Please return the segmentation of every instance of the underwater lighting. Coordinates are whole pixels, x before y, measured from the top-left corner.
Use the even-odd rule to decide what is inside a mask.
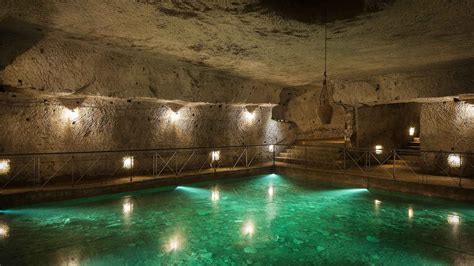
[[[381,201],[376,199],[375,202],[374,200],[375,205],[380,205],[382,202]]]
[[[220,159],[220,151],[212,151],[211,154],[211,159],[213,162],[221,160]]]
[[[2,159],[4,160],[0,160],[0,174],[8,174],[10,170],[10,160],[6,159]]]
[[[410,207],[408,210],[408,218],[411,218],[409,219],[413,218],[414,214],[414,212],[413,208]]]
[[[123,160],[123,168],[128,169],[132,169],[134,165],[134,157],[132,156],[125,156],[127,157],[123,157],[122,162]]]
[[[245,222],[242,228],[242,233],[244,236],[248,236],[252,237],[255,232],[255,227],[253,223],[254,222],[248,221],[246,222]]]
[[[378,154],[378,155],[383,153],[383,146],[381,145],[376,145],[375,148],[375,153]]]
[[[76,107],[76,109],[68,109],[66,108],[63,112],[63,118],[69,121],[74,122],[79,118],[79,111]]]
[[[409,130],[409,136],[414,136],[415,132],[415,127],[410,127]]]
[[[452,225],[456,225],[460,224],[460,217],[456,214],[449,214],[447,218],[448,223]]]
[[[274,145],[269,145],[269,152],[274,152]]]
[[[457,168],[461,167],[461,156],[458,154],[450,154],[447,159],[448,165],[453,168]]]
[[[123,202],[123,206],[122,210],[125,215],[127,215],[133,212],[133,203],[129,202],[125,202],[124,204]]]
[[[218,201],[220,198],[220,194],[219,189],[218,191],[216,187],[212,192],[211,196],[211,200],[214,202]]]
[[[0,224],[0,238],[4,238],[8,237],[9,233],[9,227],[5,224]]]

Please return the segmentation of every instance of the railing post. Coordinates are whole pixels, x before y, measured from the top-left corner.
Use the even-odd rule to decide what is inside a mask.
[[[395,179],[395,170],[396,158],[397,152],[396,154],[396,149],[394,149],[393,152],[392,157],[393,155],[393,159],[392,174],[392,178]]]
[[[346,147],[344,147],[343,150],[343,172],[345,175],[346,169]]]
[[[74,187],[74,180],[75,182],[74,177],[74,156],[72,156],[71,167],[71,171],[72,183],[72,187]]]
[[[307,147],[305,144],[304,149],[304,166],[306,170],[307,167]]]
[[[275,155],[276,145],[273,145],[272,156],[272,162],[273,168],[273,172],[275,172]]]
[[[459,156],[460,156],[460,164],[459,179],[459,186],[461,189],[462,185],[462,177],[463,167],[464,155],[463,157],[461,153]]]
[[[246,146],[245,149],[245,165],[247,169],[248,167],[248,146]]]

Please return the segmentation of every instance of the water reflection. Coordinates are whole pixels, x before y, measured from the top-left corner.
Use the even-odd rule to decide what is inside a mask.
[[[219,201],[220,197],[220,193],[218,189],[216,188],[218,187],[214,187],[214,188],[211,195],[211,200],[214,202]]]
[[[8,237],[9,233],[9,229],[8,225],[1,223],[0,226],[0,238],[2,238],[3,239]]]
[[[122,210],[123,213],[125,217],[126,217],[130,216],[133,211],[133,203],[128,200],[127,201],[123,203]]]
[[[448,223],[455,226],[460,224],[460,219],[459,215],[455,214],[449,214],[447,218]]]
[[[243,225],[242,230],[242,234],[245,236],[252,237],[254,235],[255,231],[255,226],[253,222],[251,221],[246,221]]]
[[[272,184],[270,184],[270,187],[268,189],[268,196],[271,198],[273,198],[275,191],[275,190]]]
[[[412,207],[409,207],[408,210],[408,218],[411,220],[412,219],[414,215],[414,211]]]
[[[182,244],[183,242],[182,238],[178,235],[175,235],[171,237],[166,244],[165,247],[166,252],[173,252],[178,250],[182,248]]]

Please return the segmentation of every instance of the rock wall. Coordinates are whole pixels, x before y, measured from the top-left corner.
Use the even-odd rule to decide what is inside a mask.
[[[357,109],[356,113],[356,146],[362,148],[372,148],[376,145],[382,145],[385,151],[395,148],[403,148],[410,142],[409,127],[415,127],[417,135],[420,128],[420,104],[413,103],[411,104],[396,104],[384,105],[361,107]]]
[[[474,61],[471,59],[442,64],[433,65],[422,69],[406,71],[407,70],[393,70],[386,74],[374,75],[370,75],[365,78],[361,76],[344,79],[337,79],[332,81],[334,89],[334,93],[333,97],[335,102],[356,106],[359,105],[375,105],[395,103],[420,102],[440,101],[440,98],[452,98],[462,95],[473,95],[474,81],[472,77],[474,74]]]
[[[246,118],[246,108],[242,106],[219,104],[193,105],[182,106],[171,103],[92,97],[57,98],[53,97],[32,97],[25,95],[9,93],[1,93],[0,118],[0,150],[5,153],[52,152],[157,148],[197,147],[275,143],[292,140],[291,125],[271,120],[271,107],[258,107],[253,111],[254,117],[251,121]],[[79,118],[71,120],[65,117],[66,110],[77,110]],[[178,115],[174,117],[175,110]]]
[[[331,123],[332,124],[326,125],[321,124],[317,112],[321,87],[319,86],[305,86],[301,87],[293,88],[283,90],[280,96],[283,113],[283,119],[295,124],[295,128],[298,139],[314,139],[337,138],[341,138],[345,135],[346,113],[343,106],[338,104],[332,103],[333,109],[333,115]]]
[[[171,102],[121,99],[100,97],[51,97],[2,92],[0,96],[0,159],[9,159],[11,166],[11,173],[22,171],[16,182],[39,183],[45,182],[49,176],[57,176],[52,182],[70,182],[71,171],[75,171],[77,177],[85,174],[87,178],[106,177],[114,173],[121,175],[129,174],[122,166],[123,157],[132,154],[135,158],[134,174],[152,174],[153,163],[153,154],[127,150],[229,146],[234,145],[255,145],[293,142],[294,136],[291,124],[277,122],[271,119],[271,106],[255,106],[251,108],[237,105],[217,104],[193,104],[181,105]],[[121,151],[125,152],[103,154],[63,155],[41,156],[41,173],[40,178],[33,170],[35,166],[30,157],[5,155],[15,153],[84,152],[93,151]],[[197,150],[187,167],[192,169],[207,168],[210,150]],[[234,163],[243,150],[236,148],[228,149],[222,148],[221,153],[221,162],[226,168]],[[264,156],[268,157],[266,162],[271,161],[271,153],[267,147],[249,148],[249,159],[255,157],[255,163],[261,160]],[[170,168],[164,168],[166,173],[172,168],[181,167],[194,150],[179,151]],[[173,151],[164,151],[160,153],[164,161],[158,161],[160,167],[173,156]],[[11,177],[0,172],[0,179],[3,183]],[[74,162],[68,161],[74,157]]]
[[[474,152],[474,105],[463,102],[451,102],[431,103],[423,104],[421,110],[421,136],[422,140],[421,145],[422,150],[435,151],[440,151]]]
[[[28,34],[8,27],[2,30],[0,26],[0,34],[6,38],[0,43],[1,51],[0,84],[33,91],[39,93],[48,94],[99,96],[126,98],[151,98],[165,100],[177,100],[190,102],[243,104],[241,103],[274,104],[278,103],[281,87],[265,82],[237,77],[224,72],[170,59],[166,56],[147,55],[131,51],[127,52],[115,50],[109,47],[103,47],[99,45],[91,45],[79,40],[65,39],[59,36],[39,32]],[[23,45],[14,46],[18,43]]]

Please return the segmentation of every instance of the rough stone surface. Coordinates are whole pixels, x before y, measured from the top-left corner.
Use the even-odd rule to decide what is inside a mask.
[[[441,103],[423,104],[421,110],[421,136],[422,140],[421,144],[422,150],[436,151],[438,150],[447,151],[470,152],[474,152],[474,105],[461,102],[445,102]]]
[[[204,147],[234,145],[271,144],[285,141],[292,142],[291,124],[275,122],[271,119],[271,107],[259,107],[254,110],[255,116],[251,122],[245,118],[246,107],[218,104],[193,106],[173,107],[180,114],[176,121],[172,121],[171,115],[173,111],[164,103],[141,101],[131,101],[102,98],[40,98],[9,93],[1,93],[0,120],[0,150],[6,153],[83,151],[142,149],[187,147]],[[80,117],[74,123],[63,116],[66,109],[77,109]]]
[[[215,69],[258,80],[262,80],[287,86],[305,85],[321,80],[323,72],[324,38],[324,28],[320,21],[311,21],[311,11],[322,12],[320,1],[295,1],[296,11],[278,7],[274,3],[279,1],[213,1],[209,0],[189,1],[132,1],[112,0],[106,1],[0,0],[1,9],[0,17],[6,24],[11,18],[33,25],[47,35],[56,34],[66,39],[80,39],[95,45],[116,47],[123,50],[132,50],[151,56],[168,56],[177,61],[191,62],[195,66],[205,65]],[[333,3],[327,13],[332,18],[328,26],[328,64],[330,76],[334,78],[361,73],[374,73],[389,69],[405,70],[430,64],[472,58],[473,54],[474,39],[472,34],[474,6],[470,1],[424,0],[415,1],[409,0],[372,0],[368,1],[354,1],[362,4],[341,17],[336,15],[343,13],[342,1],[327,1]],[[307,13],[308,19],[297,15],[301,13]]]
[[[280,87],[267,83],[237,77],[207,69],[190,68],[185,63],[172,63],[152,57],[148,58],[144,54],[136,53],[124,53],[91,46],[81,41],[70,40],[62,41],[52,37],[43,39],[35,46],[20,55],[0,73],[0,81],[3,80],[3,84],[44,94],[77,95],[92,95],[122,98],[152,98],[166,100],[177,100],[191,102],[220,103],[235,103],[242,104],[251,103],[276,104],[279,100]]]
[[[396,104],[367,107],[358,108],[356,118],[356,146],[363,148],[374,148],[375,145],[382,145],[385,151],[395,148],[405,148],[410,141],[409,130],[410,127],[415,127],[417,135],[420,128],[420,104],[413,103],[411,104]]]
[[[284,120],[294,123],[298,140],[299,139],[313,139],[336,138],[344,136],[345,122],[345,111],[343,107],[332,102],[333,110],[332,124],[326,125],[321,124],[317,112],[319,101],[321,87],[313,86],[306,86],[303,88],[300,87],[291,89],[284,89],[281,96],[287,99],[283,105],[284,113]]]

